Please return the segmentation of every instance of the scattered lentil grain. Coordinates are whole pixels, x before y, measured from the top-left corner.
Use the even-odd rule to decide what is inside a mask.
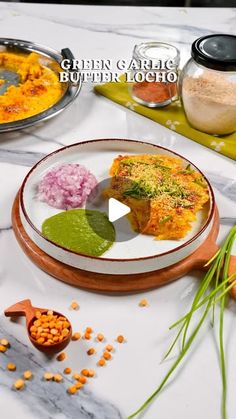
[[[10,344],[8,340],[4,338],[0,340],[0,344],[8,348],[10,347]]]
[[[107,344],[109,345],[106,345],[105,349],[109,352],[113,351],[114,348],[113,347],[111,344]]]
[[[82,375],[86,377],[89,377],[89,370],[87,369],[82,369],[81,372]]]
[[[95,371],[93,369],[89,369],[88,371],[89,377],[94,377],[95,375]]]
[[[48,381],[52,380],[54,376],[53,374],[49,372],[45,372],[44,375],[44,379]]]
[[[79,309],[79,305],[76,301],[72,301],[70,307],[70,308],[74,310],[78,310]]]
[[[99,342],[105,341],[104,340],[104,335],[102,333],[98,333],[96,337]]]
[[[87,354],[90,356],[96,353],[95,349],[93,348],[91,348],[87,350]]]
[[[81,338],[81,334],[78,332],[74,333],[72,336],[72,340],[75,341],[79,340]]]
[[[61,353],[57,355],[56,359],[60,362],[64,360],[65,360],[66,356],[67,355],[63,352],[61,352]]]
[[[63,379],[62,375],[60,374],[56,374],[53,376],[53,380],[58,383],[62,381]]]
[[[14,388],[17,390],[20,390],[24,388],[25,384],[24,380],[22,379],[17,379],[14,384]]]
[[[116,342],[123,343],[125,340],[123,335],[118,335],[116,339],[118,341]]]
[[[7,365],[7,369],[10,371],[15,371],[16,369],[16,365],[13,363],[8,363]]]
[[[149,305],[147,300],[146,299],[142,299],[141,301],[140,299],[139,306],[141,307],[145,307]]]
[[[31,371],[30,370],[26,370],[23,374],[24,379],[27,380],[31,379],[33,375]]]
[[[91,338],[91,334],[86,332],[85,332],[83,336],[83,339],[90,340]]]
[[[79,382],[83,384],[85,384],[87,382],[87,378],[84,376],[80,376]]]
[[[79,381],[77,381],[75,385],[76,389],[78,390],[82,388],[83,388],[83,384]]]
[[[64,374],[70,374],[72,372],[71,368],[67,367],[64,369]]]
[[[77,389],[75,385],[71,385],[73,386],[70,386],[67,390],[68,393],[72,395],[76,393],[77,391]]]
[[[105,351],[103,354],[103,358],[107,360],[110,360],[112,357],[110,353],[111,352]]]
[[[102,367],[106,364],[106,362],[104,358],[103,358],[99,359],[99,360],[97,364]]]

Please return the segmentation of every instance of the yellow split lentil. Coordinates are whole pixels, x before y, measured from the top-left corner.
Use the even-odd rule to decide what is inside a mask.
[[[109,352],[113,351],[114,348],[113,347],[111,344],[107,344],[109,345],[106,345],[105,349]]]
[[[61,374],[54,374],[53,379],[54,381],[59,383],[60,382],[64,379],[63,378]]]
[[[19,379],[15,381],[14,386],[16,390],[20,390],[24,388],[25,384],[25,383],[23,379]]]
[[[140,299],[139,305],[140,307],[144,307],[148,306],[148,301],[146,299],[142,299],[141,301]]]
[[[10,344],[8,340],[4,338],[0,340],[0,344],[8,348],[10,347]]]
[[[66,354],[63,352],[61,352],[61,353],[57,355],[56,359],[60,362],[66,359]]]
[[[33,375],[31,371],[29,370],[28,370],[24,372],[23,375],[24,379],[29,380],[31,379]]]
[[[54,376],[54,374],[49,372],[45,372],[44,375],[44,379],[48,381],[52,380]]]
[[[99,360],[97,364],[102,367],[103,366],[107,363],[106,362],[104,358],[103,358],[99,359]]]
[[[47,109],[59,100],[62,95],[63,87],[59,81],[57,73],[50,68],[40,63],[40,56],[34,52],[28,54],[17,54],[10,52],[0,51],[0,67],[2,67],[6,70],[16,72],[19,77],[19,84],[16,86],[12,85],[7,88],[5,92],[0,98],[0,123],[6,123],[23,119],[37,114]]]
[[[87,354],[90,356],[96,353],[95,349],[93,348],[91,348],[87,350]]]
[[[70,308],[74,310],[78,310],[79,309],[79,305],[76,301],[72,301],[70,307]]]
[[[72,340],[75,341],[79,340],[81,338],[81,334],[78,332],[74,333],[72,336]]]
[[[35,319],[32,324],[30,328],[30,334],[33,339],[38,343],[47,346],[55,343],[60,342],[70,333],[70,324],[67,319],[63,316],[56,314],[50,310],[46,313],[42,313],[37,310],[35,314]]]
[[[8,363],[7,365],[7,369],[10,371],[15,371],[16,369],[16,365],[13,363]]]
[[[116,339],[118,341],[116,342],[123,343],[125,340],[123,335],[118,335]]]
[[[75,385],[76,389],[78,390],[82,388],[83,388],[83,384],[79,381],[77,381]]]
[[[98,333],[96,337],[99,342],[105,341],[104,340],[104,335],[102,333]]]
[[[67,389],[67,392],[70,394],[75,394],[77,391],[77,389],[75,385],[73,385],[71,386]]]
[[[107,360],[110,360],[112,357],[110,353],[111,352],[105,351],[103,354],[103,358]]]
[[[80,376],[79,381],[80,383],[85,384],[87,382],[87,378],[84,376]]]
[[[73,375],[73,378],[78,381],[79,379],[80,381],[81,375],[79,373],[75,372]]]
[[[72,372],[71,368],[67,367],[64,369],[64,373],[66,374],[70,374]]]

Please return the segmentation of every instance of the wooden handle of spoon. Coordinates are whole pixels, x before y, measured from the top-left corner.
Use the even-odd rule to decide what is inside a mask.
[[[36,310],[40,310],[41,312],[41,309],[36,309],[36,308],[32,306],[30,299],[25,299],[27,300],[23,300],[11,306],[4,311],[5,316],[10,317],[14,317],[25,316],[26,318],[27,324],[34,316],[35,318],[35,312]]]

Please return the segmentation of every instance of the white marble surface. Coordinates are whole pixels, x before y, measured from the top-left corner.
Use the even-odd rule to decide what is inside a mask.
[[[92,93],[91,86],[85,85],[80,96],[70,108],[58,117],[40,126],[11,134],[1,134],[0,141],[0,305],[1,312],[15,301],[30,297],[35,305],[50,307],[69,315],[75,330],[81,331],[88,325],[104,333],[110,342],[119,333],[126,335],[127,343],[118,347],[113,360],[106,368],[99,370],[96,378],[92,380],[82,395],[68,398],[65,392],[67,380],[63,384],[43,383],[41,379],[43,369],[60,371],[67,365],[78,371],[82,367],[94,367],[95,361],[87,356],[85,350],[90,344],[86,341],[71,344],[67,351],[68,359],[62,364],[46,360],[28,344],[23,324],[14,324],[0,316],[0,337],[10,334],[14,349],[0,357],[0,410],[3,419],[23,419],[76,418],[113,419],[125,417],[141,404],[156,387],[169,367],[171,362],[159,363],[173,335],[168,332],[168,326],[181,315],[188,307],[201,275],[195,272],[168,286],[140,295],[116,297],[93,294],[68,286],[48,276],[33,265],[20,250],[11,229],[11,208],[14,197],[30,167],[44,155],[62,146],[86,139],[115,137],[147,140],[170,148],[183,154],[207,174],[214,187],[222,221],[219,241],[225,236],[231,223],[225,224],[224,217],[236,218],[236,177],[235,162],[195,143],[157,124]],[[35,5],[0,3],[0,25],[2,37],[14,37],[42,43],[57,49],[69,46],[77,58],[129,58],[135,43],[147,40],[160,40],[173,43],[181,49],[183,63],[188,57],[191,42],[199,36],[210,33],[223,32],[236,34],[236,9],[186,9]],[[220,419],[221,386],[215,338],[209,328],[205,328],[195,348],[186,361],[187,365],[179,370],[172,382],[142,417],[146,419],[197,418]],[[226,313],[226,346],[228,377],[228,419],[235,419],[236,403],[234,393],[236,382],[235,346],[236,342],[235,319],[235,303],[231,301]],[[35,378],[20,395],[11,389],[12,382],[25,368],[32,368]],[[5,371],[7,357],[16,360],[18,371],[10,374]],[[68,311],[72,298],[80,303],[80,311]],[[142,297],[146,297],[151,305],[147,308],[141,309],[137,304]]]

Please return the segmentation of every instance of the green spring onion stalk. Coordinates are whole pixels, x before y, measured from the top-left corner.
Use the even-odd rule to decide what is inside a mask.
[[[226,304],[226,300],[228,293],[232,287],[236,285],[236,279],[232,280],[236,276],[236,272],[229,276],[229,267],[231,251],[236,238],[236,224],[230,231],[225,241],[222,246],[206,265],[210,266],[197,290],[192,302],[190,310],[180,319],[171,326],[170,329],[179,326],[179,330],[173,342],[165,355],[164,360],[168,357],[181,337],[181,351],[177,358],[157,388],[145,402],[133,413],[126,419],[132,419],[140,413],[144,411],[147,407],[161,391],[169,379],[183,359],[192,345],[208,314],[211,308],[213,309],[211,325],[214,326],[214,309],[217,302],[220,302],[219,329],[219,345],[220,361],[222,384],[222,413],[221,418],[226,419],[226,407],[227,385],[224,346],[224,338],[223,334],[224,324],[224,313]],[[189,334],[189,329],[192,317],[199,308],[205,306],[203,313],[193,331]]]

